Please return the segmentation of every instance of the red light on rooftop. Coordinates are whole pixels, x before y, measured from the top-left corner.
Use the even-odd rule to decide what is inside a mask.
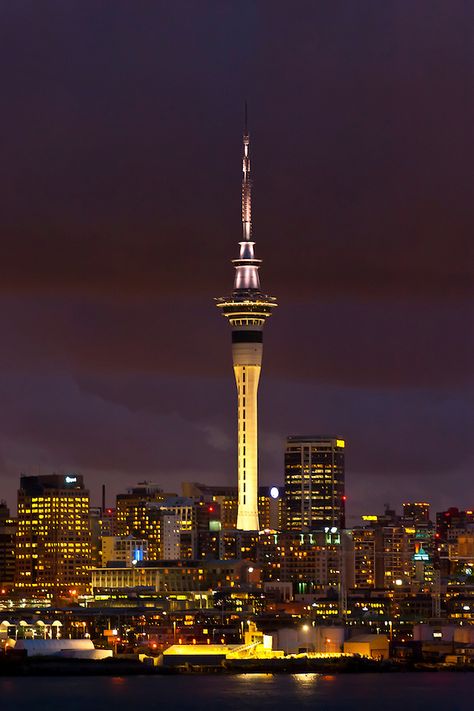
[[[342,499],[344,502],[347,500],[347,496],[345,495],[344,496],[343,494]]]

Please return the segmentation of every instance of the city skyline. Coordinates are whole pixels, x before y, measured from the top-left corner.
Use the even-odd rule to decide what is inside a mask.
[[[5,134],[9,139],[0,176],[5,252],[3,257],[0,452],[1,495],[13,507],[20,473],[81,472],[94,501],[100,502],[100,486],[106,482],[109,499],[141,479],[157,481],[167,491],[175,480],[230,484],[235,483],[234,396],[227,341],[211,300],[228,289],[228,265],[238,233],[241,108],[245,96],[251,105],[254,173],[259,195],[254,213],[267,284],[280,300],[278,319],[268,332],[264,378],[260,390],[261,484],[284,483],[284,444],[288,435],[337,433],[346,440],[347,513],[355,515],[381,509],[386,500],[399,509],[403,500],[430,500],[434,510],[471,505],[472,449],[469,422],[472,367],[472,182],[470,178],[473,102],[466,35],[473,9],[445,8],[442,14],[389,2],[365,15],[352,8],[306,8],[299,19],[274,2],[270,19],[259,7],[149,8],[132,28],[119,2],[116,21],[99,37],[101,8],[52,13],[49,42],[29,24],[19,7],[1,11],[9,32],[0,51],[11,69],[5,81]]]

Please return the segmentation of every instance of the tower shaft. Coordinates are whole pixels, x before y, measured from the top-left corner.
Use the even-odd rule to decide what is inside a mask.
[[[257,399],[263,349],[261,343],[233,343],[232,350],[234,374],[236,382],[238,405],[237,421],[238,443],[238,507],[237,528],[241,530],[259,530],[258,509],[258,422]]]

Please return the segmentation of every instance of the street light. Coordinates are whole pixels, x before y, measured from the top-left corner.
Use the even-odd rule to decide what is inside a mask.
[[[309,626],[308,624],[304,624],[301,629],[305,634],[305,635],[307,634],[309,630]],[[307,656],[309,652],[309,646],[308,637],[306,636],[306,652]]]

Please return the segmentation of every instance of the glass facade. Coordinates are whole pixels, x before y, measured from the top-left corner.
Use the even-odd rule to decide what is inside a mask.
[[[18,495],[18,528],[16,538],[16,559],[15,588],[27,594],[37,593],[55,597],[59,595],[69,595],[72,588],[76,594],[88,592],[90,580],[91,543],[89,521],[89,492],[85,490],[81,476],[49,475],[33,477],[21,477],[21,483]]]
[[[288,437],[285,454],[285,492],[286,526],[287,530],[303,531],[329,527],[345,528],[345,462],[344,458],[345,441],[337,438],[307,437]]]

